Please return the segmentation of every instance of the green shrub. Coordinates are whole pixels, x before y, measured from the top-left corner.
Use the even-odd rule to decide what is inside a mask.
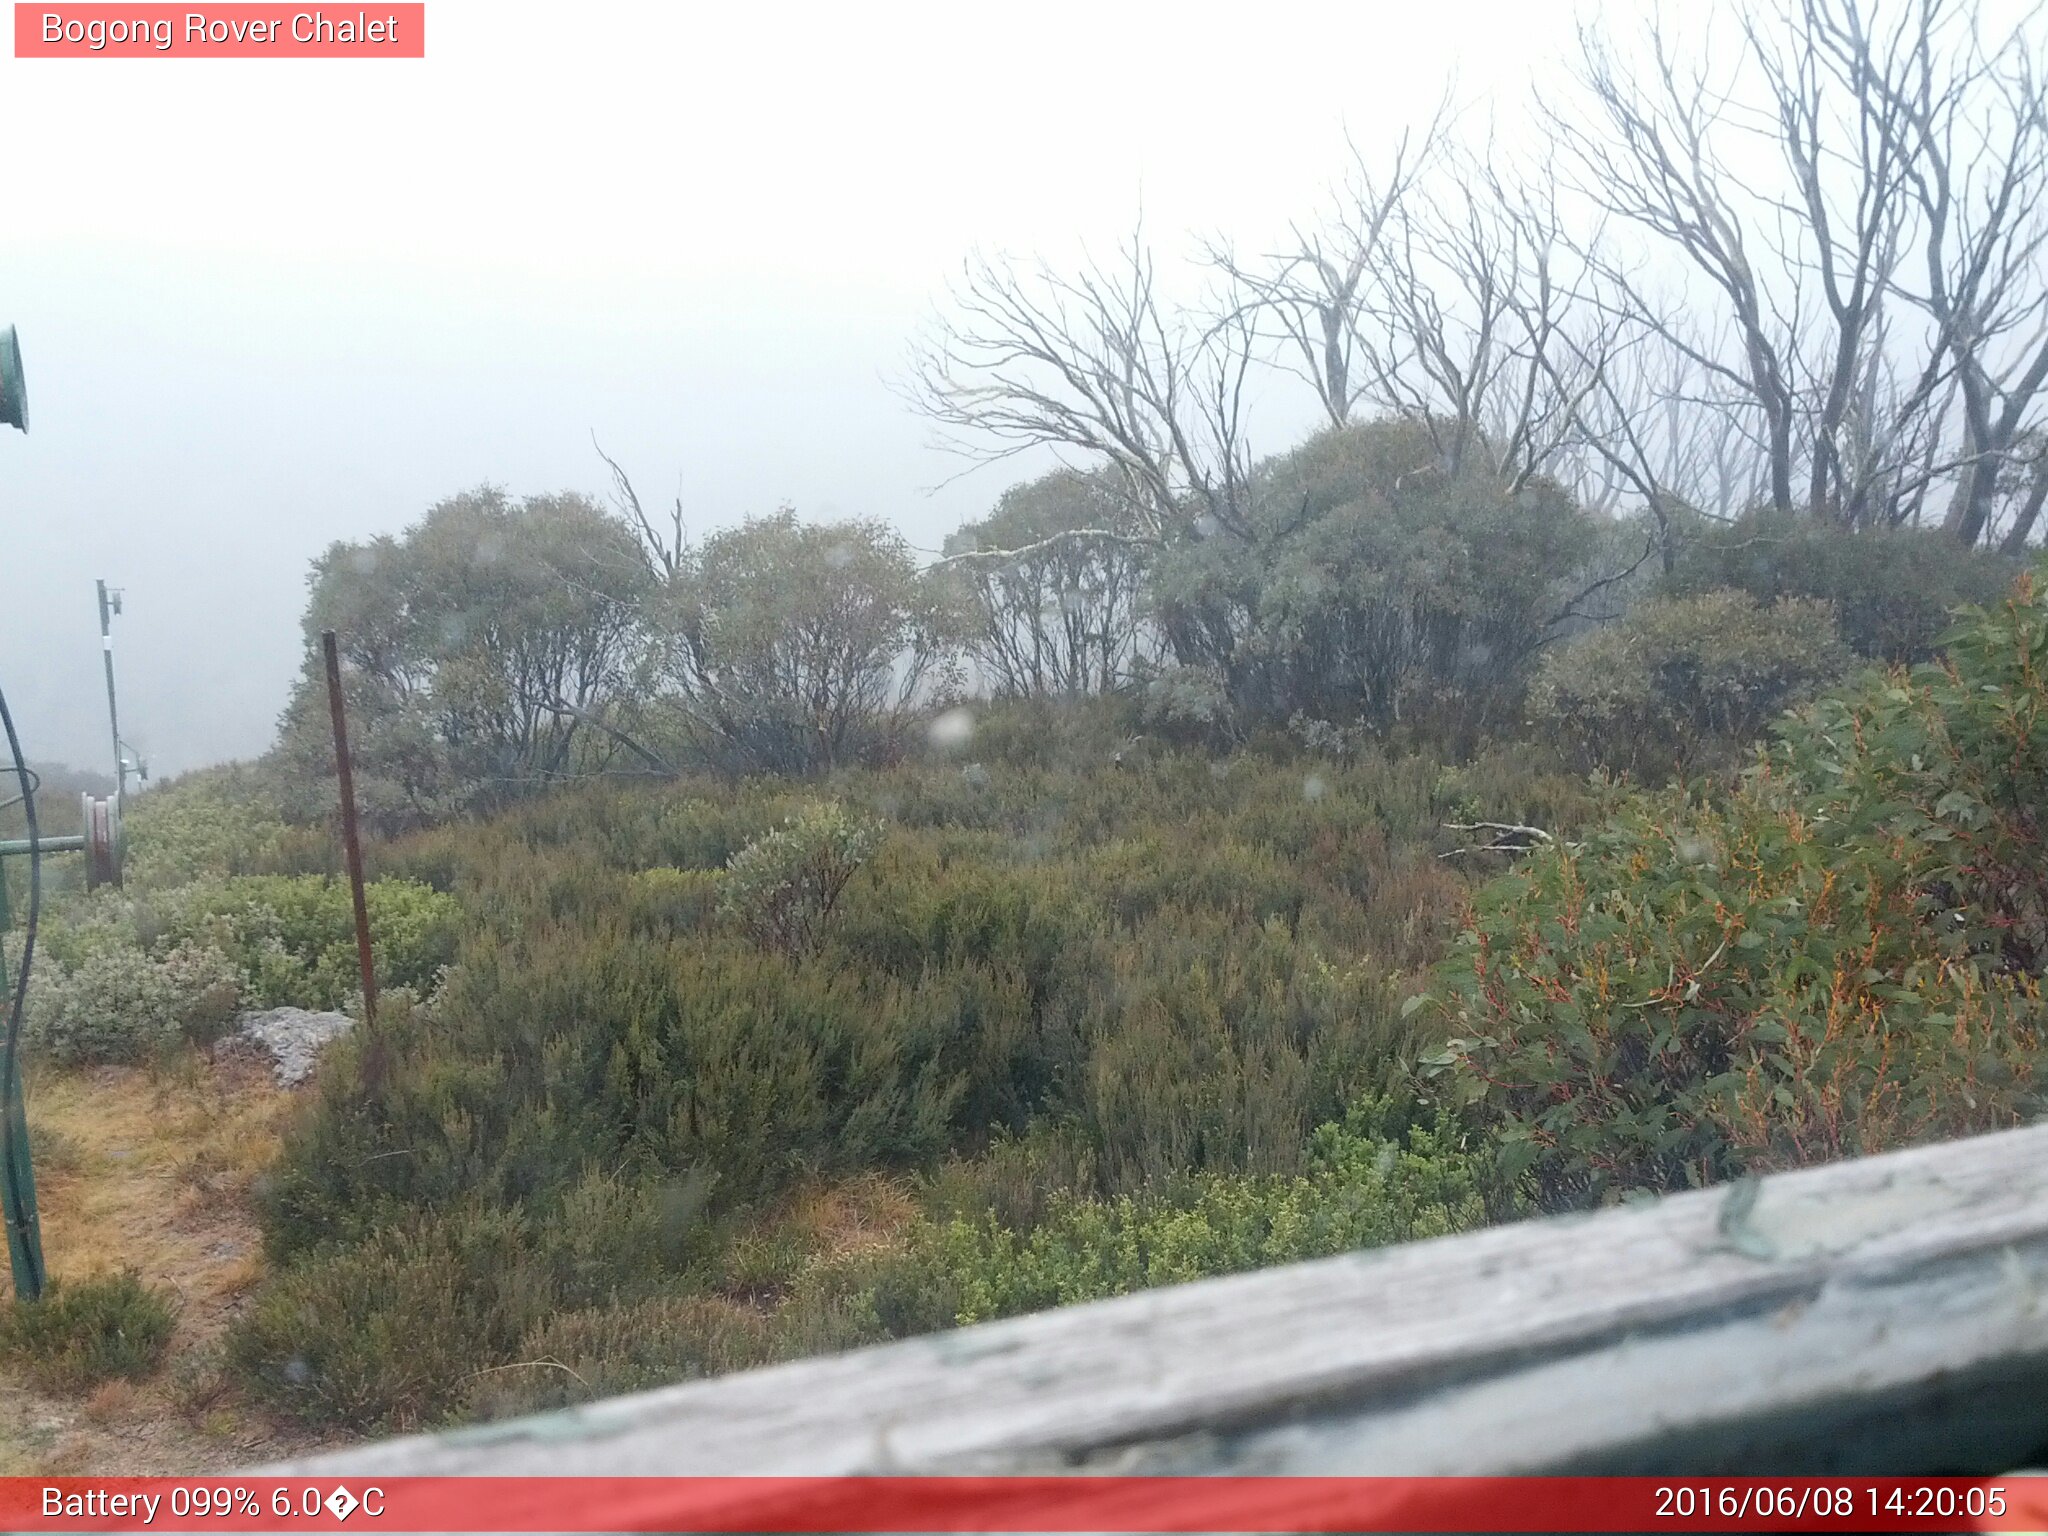
[[[674,935],[702,929],[716,912],[721,893],[721,871],[705,869],[680,869],[663,867],[640,871],[631,877],[625,897],[627,919],[638,932],[654,935]]]
[[[1767,605],[1786,598],[1814,599],[1833,605],[1842,640],[1859,656],[1895,664],[1914,664],[1931,659],[1956,607],[1997,601],[2018,573],[2017,563],[1984,550],[1966,550],[1939,530],[1904,529],[1890,532],[1849,532],[1813,519],[1787,520],[1765,513],[1689,541],[1665,587],[1675,596],[1696,596],[1720,589],[1739,589]]]
[[[945,739],[927,745],[927,753],[938,762],[957,764],[963,756],[979,762],[1019,768],[1056,769],[1088,771],[1110,766],[1116,753],[1126,748],[1141,724],[1134,695],[1104,695],[1051,699],[1038,697],[998,700],[974,706],[966,716],[972,727],[965,739]]]
[[[1724,756],[1761,736],[1776,716],[1847,674],[1853,659],[1838,637],[1829,606],[1807,599],[1781,599],[1767,607],[1743,592],[1715,591],[1692,597],[1649,599],[1618,622],[1581,638],[1546,657],[1530,695],[1533,715],[1593,762],[1638,773],[1679,770]]]
[[[333,870],[337,857],[335,841],[324,828],[288,826],[260,771],[236,764],[187,775],[134,796],[126,805],[123,824],[126,846],[125,880],[130,891],[153,892],[204,880],[252,874]]]
[[[1041,1119],[1032,1122],[1022,1133],[1000,1135],[975,1157],[949,1159],[928,1178],[923,1198],[927,1210],[941,1221],[961,1217],[977,1221],[987,1218],[1004,1227],[1023,1229],[1036,1226],[1048,1216],[1053,1201],[1062,1193],[1099,1188],[1095,1151],[1078,1122]]]
[[[572,791],[467,831],[458,859],[469,934],[430,1015],[387,1017],[372,1083],[358,1043],[337,1047],[309,1121],[294,1130],[269,1188],[270,1233],[279,1259],[361,1236],[400,1211],[433,1208],[471,1192],[531,1203],[591,1160],[654,1180],[708,1179],[720,1208],[773,1197],[801,1174],[934,1166],[1055,1124],[1067,1127],[1095,1193],[1128,1189],[1188,1167],[1296,1172],[1308,1133],[1358,1096],[1397,1084],[1423,1038],[1395,1015],[1398,970],[1330,957],[1383,953],[1400,966],[1428,962],[1455,924],[1463,886],[1431,850],[1441,769],[1365,757],[1316,770],[1328,783],[1311,797],[1300,769],[1248,761],[1222,774],[1206,758],[1166,755],[1128,772],[993,774],[984,808],[945,819],[925,789],[954,776],[943,769],[852,777],[838,786],[846,804],[890,805],[910,816],[876,852],[859,902],[842,901],[825,943],[801,967],[692,924],[721,872],[643,868],[645,860],[709,855],[784,799],[774,786],[745,786],[713,804],[700,794]],[[1568,830],[1591,804],[1581,785],[1514,774],[1506,758],[1475,763],[1458,782],[1519,812]]]
[[[929,1161],[946,1147],[957,1088],[947,1061],[959,1024],[914,987],[801,966],[726,940],[671,947],[666,941],[568,928],[509,942],[476,940],[428,1013],[381,1017],[372,1072],[366,1045],[350,1039],[324,1072],[316,1115],[290,1133],[266,1194],[273,1248],[282,1258],[338,1238],[355,1239],[398,1207],[437,1207],[475,1192],[505,1203],[544,1204],[586,1163],[625,1169],[643,1186],[702,1181],[724,1206],[769,1196],[806,1171],[843,1172]]]
[[[839,805],[816,803],[793,814],[780,827],[748,844],[728,862],[720,888],[719,910],[758,943],[796,960],[814,951],[845,887],[880,842],[882,827],[852,815]]]
[[[127,1270],[78,1281],[52,1282],[39,1302],[10,1301],[0,1312],[0,1359],[16,1366],[45,1391],[76,1391],[116,1378],[142,1380],[162,1365],[175,1325],[174,1305],[170,1293],[144,1285],[135,1271]]]
[[[1390,1086],[1413,1056],[1413,1042],[1396,1014],[1396,996],[1386,977],[1372,966],[1336,967],[1290,944],[1277,920],[1231,942],[1215,929],[1207,940],[1179,938],[1151,957],[1143,975],[1112,970],[1108,995],[1121,1003],[1108,1008],[1099,997],[1090,1008],[1081,1121],[1090,1129],[1105,1190],[1133,1190],[1192,1169],[1281,1173],[1300,1167],[1304,1144],[1315,1127],[1361,1093]]]
[[[949,1275],[931,1267],[928,1244],[910,1243],[821,1258],[803,1266],[774,1310],[763,1309],[758,1299],[713,1295],[656,1295],[609,1306],[560,1310],[540,1320],[521,1340],[512,1359],[473,1373],[459,1413],[488,1419],[539,1411],[745,1368],[944,1329],[954,1324],[959,1303]]]
[[[137,949],[109,947],[92,951],[71,971],[46,962],[36,968],[26,1028],[32,1051],[62,1065],[146,1063],[160,1059],[183,1039],[208,1047],[232,1024],[241,998],[241,978],[233,964],[217,949],[181,941],[154,958]]]
[[[380,1231],[363,1242],[297,1265],[267,1285],[227,1333],[227,1362],[257,1399],[315,1425],[401,1430],[429,1421],[462,1399],[474,1371],[508,1358],[522,1335],[551,1309],[552,1296],[526,1256],[527,1227],[516,1212],[462,1208],[439,1217]]]
[[[218,950],[184,941],[173,945],[155,962],[175,1003],[175,1014],[179,1030],[186,1040],[208,1050],[234,1027],[242,1000],[243,979],[227,957]]]
[[[1483,1154],[1465,1149],[1454,1130],[1414,1128],[1403,1142],[1378,1134],[1368,1113],[1345,1124],[1325,1124],[1312,1137],[1307,1171],[1285,1178],[1197,1175],[1178,1194],[1149,1190],[1102,1202],[1055,1192],[1045,1219],[1027,1231],[1014,1231],[994,1217],[952,1219],[929,1238],[928,1266],[940,1277],[935,1283],[957,1298],[958,1320],[965,1323],[1237,1271],[1449,1233],[1482,1223],[1496,1182]]]
[[[167,893],[151,902],[148,918],[162,932],[160,942],[198,941],[218,948],[236,962],[250,1006],[339,1009],[360,986],[352,902],[346,882],[319,875],[286,876],[264,875],[203,882]],[[442,968],[454,959],[459,907],[456,899],[413,880],[383,879],[365,886],[373,953],[380,985],[431,992]]]
[[[957,1324],[960,1300],[951,1275],[932,1266],[929,1247],[913,1239],[897,1246],[844,1255],[811,1265],[800,1278],[790,1299],[778,1315],[777,1349],[793,1357],[941,1331]]]
[[[1514,1165],[1529,1168],[1547,1205],[1569,1205],[1637,1188],[1663,1189],[2009,1125],[2041,1110],[2048,861],[2038,810],[2048,796],[2048,606],[2031,580],[1994,611],[1971,613],[1947,641],[1947,661],[1904,676],[1871,676],[1784,723],[1777,743],[1730,796],[1705,803],[1676,792],[1638,800],[1580,844],[1542,850],[1482,892],[1472,928],[1438,980],[1454,1035],[1437,1064],[1499,1123]]]
[[[61,969],[77,969],[89,959],[115,951],[132,951],[144,948],[140,927],[143,904],[110,887],[90,894],[82,894],[46,905],[39,924],[36,951],[38,968],[46,962]],[[10,950],[10,969],[16,955]]]
[[[520,1340],[558,1314],[636,1307],[692,1271],[703,1201],[700,1188],[587,1169],[565,1188],[535,1192],[530,1203],[493,1203],[459,1195],[432,1212],[392,1213],[354,1240],[303,1253],[265,1289],[229,1333],[229,1364],[261,1399],[316,1424],[398,1428],[431,1421],[468,1400],[500,1364],[530,1358]]]
[[[240,1008],[291,1005],[318,1009],[344,1006],[360,986],[351,902],[345,885],[320,875],[257,875],[205,880],[133,897],[107,891],[57,905],[44,927],[31,994],[30,1031],[37,1048],[59,1063],[139,1063],[157,1058],[183,1040],[208,1047],[231,1027]],[[387,989],[429,993],[455,952],[459,908],[456,899],[408,879],[371,882],[367,895],[379,979]]]
[[[1146,680],[1141,696],[1142,718],[1145,724],[1169,739],[1199,745],[1220,745],[1231,741],[1237,733],[1236,714],[1229,697],[1228,684],[1220,669],[1203,666],[1168,665],[1160,668]]]
[[[134,897],[110,891],[63,903],[51,912],[39,942],[36,986],[38,1027],[60,1060],[140,1061],[184,1036],[206,1045],[230,1023],[237,1007],[341,1008],[360,986],[352,907],[346,884],[320,875],[257,875],[199,881]],[[371,881],[366,890],[379,981],[387,988],[429,994],[455,953],[460,908],[457,900],[413,880]]]
[[[1458,462],[1421,422],[1387,419],[1328,428],[1252,470],[1248,539],[1224,530],[1170,545],[1153,564],[1151,606],[1183,669],[1166,675],[1153,697],[1154,719],[1187,731],[1281,724],[1296,714],[1385,730],[1424,715],[1436,740],[1456,740],[1518,704],[1528,663],[1591,568],[1611,566],[1610,525],[1579,507],[1555,483],[1538,476],[1511,480],[1471,453]]]

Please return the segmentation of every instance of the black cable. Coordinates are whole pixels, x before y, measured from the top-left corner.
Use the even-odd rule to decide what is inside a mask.
[[[19,1095],[18,1051],[40,909],[40,844],[31,777],[4,694],[0,690],[0,718],[22,790],[21,799],[29,844],[30,890],[22,953],[0,1065],[0,1083],[8,1091],[9,1101],[0,1107],[0,1176],[5,1176],[13,1213],[25,1222],[33,1192],[23,1176],[22,1161],[28,1149],[16,1145],[16,1120],[12,1100]],[[45,1282],[41,1257],[24,1229],[17,1238],[30,1266],[30,1296],[40,1296]]]

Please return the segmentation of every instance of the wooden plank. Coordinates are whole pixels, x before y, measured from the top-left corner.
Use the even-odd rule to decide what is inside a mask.
[[[847,1474],[1075,1470],[1426,1474],[1568,1471],[1999,1471],[2048,1450],[2048,1124],[1577,1216],[1540,1221],[1171,1288],[622,1398],[530,1419],[362,1446],[268,1470],[293,1474]]]

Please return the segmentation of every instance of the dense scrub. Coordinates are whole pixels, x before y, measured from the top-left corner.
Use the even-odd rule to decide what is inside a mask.
[[[1767,605],[1739,590],[1720,589],[1689,597],[1649,599],[1619,620],[1547,655],[1531,694],[1532,713],[1583,761],[1619,768],[1653,782],[1740,755],[1789,707],[1804,702],[1851,671],[1853,657],[1839,638],[1833,605],[1810,598],[1781,598]]]
[[[1785,599],[1809,599],[1831,605],[1843,639],[1859,656],[1893,664],[1916,664],[1932,659],[1958,605],[1997,602],[2022,568],[2017,560],[1980,549],[1962,549],[1945,533],[1910,528],[1881,532],[1847,532],[1814,520],[1754,515],[1726,527],[1706,530],[1686,542],[1682,555],[1664,585],[1672,595],[1695,596],[1718,590],[1737,589],[1766,604]]]
[[[209,875],[184,884],[155,886],[147,863],[126,890],[76,894],[54,906],[42,930],[25,1023],[32,1050],[63,1064],[142,1063],[160,1059],[183,1041],[209,1047],[242,1009],[284,1006],[334,1010],[348,1001],[359,986],[351,904],[344,883],[324,874]],[[414,881],[387,879],[371,883],[367,893],[378,972],[389,984],[428,992],[454,954],[457,904],[453,898]]]
[[[916,762],[814,777],[586,784],[372,845],[372,915],[390,990],[377,1027],[332,1049],[262,1193],[270,1270],[225,1343],[228,1366],[251,1393],[313,1424],[383,1429],[554,1403],[1197,1276],[1454,1231],[1479,1222],[2008,1124],[2040,1109],[2042,601],[2030,586],[1959,629],[1941,663],[1832,683],[1741,776],[1633,790],[1521,741],[1452,763],[1358,723],[1303,717],[1230,750],[1139,736],[1124,700],[1025,700],[948,715]],[[318,837],[216,810],[250,785],[207,779],[137,807],[138,839],[173,877],[118,898],[60,903],[50,934],[54,974],[213,955],[244,996],[346,999],[348,914]],[[1838,648],[1791,654],[1835,610],[1792,598],[1753,633],[1724,619],[1768,611],[1738,591],[1641,608],[1637,624],[1562,652],[1544,675],[1609,684],[1618,733],[1724,763],[1786,703],[1850,664]],[[1546,828],[1529,854],[1476,853],[1484,822]]]
[[[2044,1111],[2042,970],[2048,955],[2048,711],[2048,602],[2030,577],[2004,603],[1967,615],[1941,660],[1905,673],[1874,673],[1792,718],[1730,794],[1674,790],[1630,801],[1616,818],[1581,841],[1544,850],[1484,892],[1439,996],[1454,1035],[1436,1064],[1490,1118],[1546,1205],[1570,1205],[1635,1189],[1662,1189],[2013,1124]]]
[[[1471,801],[1570,827],[1596,808],[1585,782],[1496,756],[1454,770],[1424,758],[1134,755],[1118,766],[1086,745],[1062,763],[1058,732],[1020,732],[1025,761],[950,761],[802,786],[778,782],[568,791],[489,822],[429,831],[378,849],[379,872],[452,890],[466,914],[459,957],[429,1004],[394,1003],[377,1033],[336,1052],[269,1185],[268,1234],[277,1272],[234,1337],[235,1361],[257,1390],[312,1418],[393,1424],[481,1406],[471,1372],[546,1356],[613,1383],[903,1332],[1155,1281],[1444,1230],[1477,1221],[1495,1189],[1410,1086],[1420,1038],[1399,1005],[1457,926],[1465,895],[1439,826]],[[744,897],[822,838],[844,889],[799,945]],[[881,1242],[803,1236],[801,1209],[877,1178],[899,1195]],[[541,1400],[575,1386],[572,1375],[493,1371],[489,1403]],[[631,1308],[668,1346],[611,1316]],[[1014,727],[994,719],[977,750]]]
[[[1441,739],[1466,740],[1512,716],[1539,650],[1562,635],[1576,594],[1620,574],[1623,545],[1641,543],[1546,479],[1497,473],[1474,458],[1455,464],[1420,422],[1379,421],[1329,428],[1260,465],[1252,478],[1255,513],[1240,537],[1205,537],[1169,546],[1152,574],[1160,625],[1176,663],[1153,690],[1163,718],[1202,718],[1225,732],[1278,723],[1298,713],[1335,722],[1424,725]]]

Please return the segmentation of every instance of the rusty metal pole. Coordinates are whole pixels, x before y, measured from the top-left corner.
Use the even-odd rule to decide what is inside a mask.
[[[322,637],[336,755],[346,860],[351,889],[364,1003],[364,1026],[374,1028],[377,998],[360,843],[347,738],[336,632],[327,630]]]

